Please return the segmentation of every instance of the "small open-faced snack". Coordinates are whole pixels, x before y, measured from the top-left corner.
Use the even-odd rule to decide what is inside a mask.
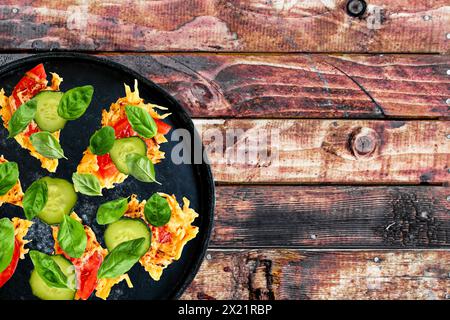
[[[9,138],[13,138],[25,149],[29,150],[30,154],[41,162],[41,166],[51,172],[55,172],[58,165],[58,159],[65,158],[64,153],[59,143],[60,133],[68,120],[75,120],[83,115],[90,103],[93,93],[93,87],[88,85],[71,89],[63,93],[58,90],[63,79],[57,73],[52,73],[51,85],[48,85],[47,75],[42,63],[27,72],[14,88],[9,98],[3,89],[0,90],[0,114],[3,120],[3,125],[9,132]]]
[[[198,215],[194,210],[189,207],[190,203],[187,198],[183,198],[183,207],[180,206],[174,195],[170,195],[162,193],[156,193],[150,199],[139,202],[134,194],[131,198],[123,213],[123,218],[109,224],[105,232],[105,241],[108,249],[113,248],[123,241],[139,238],[145,238],[144,247],[148,243],[147,249],[144,254],[139,260],[140,263],[155,281],[160,279],[164,269],[168,267],[172,262],[178,260],[181,256],[183,249],[187,242],[195,238],[198,232],[198,227],[191,225]],[[110,214],[114,214],[114,210],[109,210]]]
[[[19,171],[17,163],[13,162],[9,162],[0,154],[0,207],[5,203],[9,203],[14,205],[21,206],[22,203],[23,193],[19,178]]]
[[[161,120],[167,117],[168,113],[161,115],[157,113],[156,109],[166,110],[164,108],[150,103],[146,103],[140,98],[136,80],[133,92],[129,86],[125,84],[125,97],[120,98],[110,106],[109,110],[103,110],[101,124],[102,128],[92,135],[90,145],[85,152],[77,168],[77,173],[94,175],[99,181],[102,188],[114,188],[114,184],[120,184],[130,175],[143,182],[156,182],[153,165],[164,159],[164,152],[160,151],[160,144],[168,141],[165,136],[169,132],[171,127]],[[138,167],[146,170],[133,170]],[[139,162],[139,166],[134,165]]]
[[[2,88],[0,91],[0,111],[4,127],[10,130],[10,123],[13,116],[21,106],[26,106],[25,104],[40,93],[45,91],[41,97],[45,98],[46,95],[52,95],[51,100],[57,99],[59,101],[59,87],[63,79],[57,73],[52,73],[52,78],[50,86],[48,86],[47,74],[42,63],[27,72],[14,88],[10,96],[8,98]],[[23,115],[16,122],[25,124],[28,123],[25,129],[17,133],[15,129],[14,136],[16,141],[20,144],[22,148],[29,150],[30,154],[41,161],[41,166],[51,172],[55,172],[58,165],[58,159],[51,159],[44,156],[39,153],[32,144],[30,137],[41,130],[36,121],[32,119],[37,113],[38,108],[36,105],[29,108],[23,108]],[[59,141],[60,134],[60,130],[58,129],[53,131],[52,136]],[[43,114],[47,112],[44,106],[48,103],[42,102],[39,113]],[[55,92],[55,97],[51,92]],[[51,107],[54,108],[54,102]]]
[[[80,240],[81,236],[76,237],[76,226],[77,221],[81,225],[82,220],[73,212],[68,219],[73,224],[72,227],[68,228],[69,232],[61,232],[63,225],[52,227],[54,242],[55,240],[54,249],[56,255],[63,255],[66,259],[72,263],[75,269],[76,279],[76,291],[73,299],[87,300],[95,290],[95,295],[102,299],[107,299],[113,286],[124,280],[125,280],[130,288],[133,287],[128,274],[123,274],[112,279],[98,279],[98,272],[104,260],[108,253],[108,250],[104,249],[98,242],[92,229],[86,225],[82,225],[83,230],[85,233],[85,240]],[[70,243],[74,243],[78,245],[83,244],[84,249],[77,253]],[[66,241],[70,244],[63,249],[61,248]]]

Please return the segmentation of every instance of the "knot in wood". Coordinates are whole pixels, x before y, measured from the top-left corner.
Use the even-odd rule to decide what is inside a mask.
[[[347,11],[348,14],[353,17],[361,17],[365,13],[367,6],[366,2],[363,0],[349,0],[346,7]]]
[[[353,154],[357,157],[365,157],[370,156],[376,151],[379,142],[378,135],[373,129],[367,128],[359,128],[354,131],[351,140],[351,147]]]
[[[209,102],[213,99],[213,95],[207,86],[201,83],[196,83],[192,85],[191,91],[193,95],[201,105],[204,105]]]
[[[375,148],[375,142],[372,137],[368,136],[361,136],[356,138],[354,143],[355,149],[359,154],[365,155],[371,153]]]

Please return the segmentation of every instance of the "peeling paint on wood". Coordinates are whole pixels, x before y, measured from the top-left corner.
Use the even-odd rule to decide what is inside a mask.
[[[210,250],[211,259],[204,261],[199,273],[182,298],[187,299],[201,299],[206,296],[210,299],[255,299],[259,300],[278,299],[347,299],[351,300],[382,299],[446,299],[450,289],[450,251],[346,251],[324,252],[280,249],[270,249],[268,250]]]

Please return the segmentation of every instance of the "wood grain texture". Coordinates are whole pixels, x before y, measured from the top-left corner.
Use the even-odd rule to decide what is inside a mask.
[[[450,21],[448,0],[425,1],[421,0],[408,1],[404,0],[371,0],[368,9],[361,18],[350,17],[345,10],[346,0],[289,1],[285,0],[268,1],[260,0],[194,0],[142,1],[134,0],[101,2],[92,0],[76,1],[56,1],[4,0],[0,6],[0,46],[4,49],[35,49],[39,50],[60,49],[102,51],[167,51],[174,50],[207,51],[337,52],[448,52],[450,47],[446,35]]]
[[[446,199],[450,194],[450,188],[446,187],[349,187],[319,186],[219,186],[216,191],[215,225],[210,246],[223,248],[276,247],[341,248],[433,248],[450,246],[450,202]]]
[[[224,55],[202,54],[163,54],[143,55],[115,54],[101,56],[128,66],[160,85],[175,97],[188,111],[193,117],[248,118],[371,118],[379,119],[428,118],[450,119],[449,106],[446,101],[450,96],[450,78],[446,71],[450,69],[450,60],[448,56],[432,55],[295,55]],[[24,54],[1,54],[0,65],[22,57]]]
[[[182,299],[249,299],[262,300],[279,299],[438,299],[448,299],[450,287],[450,251],[346,251],[324,252],[278,249],[280,250],[210,250],[196,278],[184,294]]]
[[[201,134],[212,165],[214,177],[217,182],[234,183],[313,183],[372,184],[443,184],[449,182],[450,148],[450,141],[447,137],[450,127],[450,121],[377,121],[317,120],[208,120],[196,119],[194,123]]]
[[[143,74],[173,94],[194,117],[255,118],[278,118],[282,117],[311,118],[450,118],[449,106],[446,101],[450,96],[450,78],[446,71],[450,69],[450,56],[426,55],[382,55],[286,55],[282,56],[240,55],[115,55],[106,57],[125,65]]]

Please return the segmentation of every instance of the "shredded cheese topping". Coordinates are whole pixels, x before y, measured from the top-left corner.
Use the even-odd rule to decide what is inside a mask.
[[[25,249],[25,245],[31,241],[29,240],[25,240],[24,238],[27,234],[29,229],[33,223],[33,222],[15,217],[12,220],[14,227],[16,240],[19,242],[20,254],[20,259],[24,259],[26,254],[29,252],[29,249]]]
[[[112,287],[117,284],[123,281],[124,280],[126,281],[129,288],[133,288],[133,285],[127,273],[114,279],[100,279],[97,286],[96,291],[96,296],[104,300],[105,300],[109,297]]]
[[[19,181],[4,195],[0,196],[0,206],[4,203],[9,203],[18,206],[22,206],[22,201],[24,193],[23,193],[20,181]],[[8,161],[2,156],[4,155],[0,155],[0,163],[4,163]]]
[[[171,209],[171,217],[169,223],[162,227],[151,227],[152,231],[152,237],[151,246],[148,252],[140,259],[140,263],[155,281],[160,280],[163,270],[169,266],[172,262],[177,260],[181,257],[182,251],[187,242],[195,238],[199,230],[198,227],[191,225],[198,215],[193,209],[189,208],[190,202],[187,198],[183,198],[183,208],[181,208],[177,201],[175,196],[162,193],[158,193],[163,197],[166,198]],[[146,201],[139,202],[134,194],[130,199],[125,216],[132,218],[139,218],[143,220],[148,224],[145,218],[144,209]]]

